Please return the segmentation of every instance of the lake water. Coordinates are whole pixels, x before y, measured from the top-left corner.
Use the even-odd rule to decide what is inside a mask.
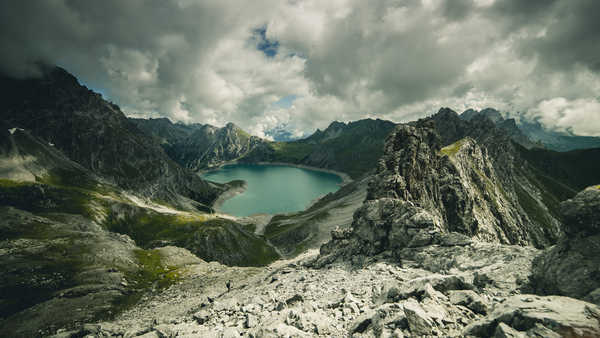
[[[244,180],[247,184],[247,190],[227,200],[220,207],[218,212],[239,216],[245,216],[263,213],[272,214],[292,212],[304,210],[314,199],[327,193],[336,191],[342,181],[341,177],[335,174],[289,166],[275,165],[257,165],[237,164],[225,166],[217,170],[207,172],[202,175],[203,178],[215,182],[224,183],[234,180]]]

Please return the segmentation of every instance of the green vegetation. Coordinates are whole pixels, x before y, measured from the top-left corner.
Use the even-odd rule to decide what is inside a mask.
[[[148,292],[153,291],[159,291],[165,289],[179,281],[183,277],[184,269],[165,265],[160,254],[157,250],[135,250],[134,254],[138,262],[139,270],[125,272],[125,278],[133,287],[133,292],[118,298],[114,301],[111,309],[108,313],[100,314],[96,320],[102,320],[112,318],[113,316],[126,310],[137,304],[142,297]]]
[[[600,171],[600,148],[592,149],[578,150],[566,152],[558,152],[540,149],[534,149],[528,150],[522,147],[517,147],[523,157],[539,171],[538,176],[541,174],[555,182],[561,183],[559,189],[563,190],[566,186],[568,190],[579,191],[587,187],[598,184],[600,179],[599,175]],[[559,196],[560,199],[572,197],[575,193],[570,193],[565,195]],[[552,184],[545,184],[548,188],[552,188]]]
[[[5,226],[0,234],[3,239],[10,239],[19,238],[25,240],[31,240],[37,246],[37,250],[18,250],[7,260],[2,260],[2,282],[0,286],[0,297],[3,301],[0,305],[0,317],[6,317],[54,297],[57,291],[77,285],[76,276],[85,266],[83,257],[90,254],[90,249],[75,238],[71,234],[58,231],[46,223],[41,223],[37,221],[25,221],[7,231]]]
[[[546,210],[519,185],[515,185],[515,191],[516,191],[519,203],[523,208],[527,215],[538,224],[542,226],[549,226],[551,223],[548,218]]]
[[[335,122],[325,131],[318,131],[306,139],[288,142],[268,142],[264,146],[255,148],[241,160],[248,162],[281,162],[295,164],[300,164],[339,171],[347,174],[353,178],[358,178],[375,168],[378,159],[382,156],[385,140],[395,126],[393,122],[367,119],[346,124]]]
[[[465,139],[461,139],[452,144],[442,148],[439,152],[449,157],[454,156],[460,149],[465,142]]]
[[[148,248],[158,245],[170,244],[188,249],[202,259],[209,261],[219,261],[226,264],[246,266],[259,266],[266,265],[279,258],[275,250],[263,239],[254,235],[252,227],[245,227],[230,220],[219,218],[210,219],[201,215],[186,216],[167,214],[161,214],[147,209],[140,209],[130,213],[126,216],[115,213],[109,214],[106,223],[107,228],[112,231],[129,235],[141,248]]]
[[[264,234],[267,239],[272,239],[284,233],[296,228],[308,226],[327,217],[329,214],[329,212],[325,210],[318,213],[312,216],[305,221],[300,223],[294,223],[283,225],[282,221],[290,217],[288,216],[278,215],[274,217],[265,229],[265,234]]]
[[[44,214],[53,213],[66,213],[82,215],[88,217],[92,217],[92,211],[88,208],[88,204],[92,197],[91,193],[81,189],[75,188],[54,186],[45,184],[24,182],[17,182],[6,180],[0,180],[0,205],[12,206],[22,210],[31,212]]]
[[[315,145],[302,142],[271,142],[270,145],[274,151],[274,156],[273,161],[280,162],[299,163],[314,151]]]
[[[0,179],[0,188],[17,188],[27,186],[34,184],[30,182],[18,181],[10,180],[6,179]]]

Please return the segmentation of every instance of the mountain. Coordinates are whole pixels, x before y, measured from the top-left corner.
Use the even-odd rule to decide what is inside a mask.
[[[174,124],[164,117],[163,119],[131,119],[132,122],[149,135],[157,139],[170,157],[181,165],[192,170],[197,171],[221,165],[224,163],[237,160],[243,157],[258,145],[267,141],[250,135],[234,124],[229,122],[225,127],[220,128],[209,125],[193,124],[194,125]]]
[[[348,123],[334,122],[323,131],[318,130],[312,135],[304,139],[284,142],[269,141],[250,135],[231,122],[222,128],[207,125],[197,125],[185,127],[176,125],[165,119],[132,119],[131,121],[160,142],[171,158],[184,167],[197,171],[219,166],[227,162],[236,161],[245,163],[276,162],[305,165],[344,172],[354,178],[358,178],[374,168],[374,164],[381,155],[384,140],[396,124],[389,121],[366,119]]]
[[[568,151],[580,149],[600,148],[600,137],[584,136],[580,136],[569,132],[565,132],[550,130],[546,128],[538,121],[529,121],[522,119],[521,120],[519,127],[532,141],[542,143],[547,149],[558,151]]]
[[[537,120],[532,121],[525,118],[521,117],[518,122],[513,118],[505,118],[496,110],[492,108],[487,108],[480,111],[469,109],[464,112],[459,116],[466,120],[470,120],[474,117],[480,115],[487,117],[500,128],[505,130],[511,137],[516,142],[529,149],[534,148],[546,148],[550,150],[565,152],[578,149],[583,149],[600,148],[600,137],[580,136],[574,134],[570,132],[563,132],[550,130],[545,127]]]
[[[180,205],[187,205],[205,209],[223,191],[222,187],[204,181],[192,173],[180,167],[167,156],[161,147],[129,121],[117,106],[106,101],[99,95],[80,85],[75,77],[58,67],[47,68],[42,78],[32,79],[16,79],[0,76],[0,88],[5,98],[0,104],[0,115],[6,127],[24,129],[47,144],[51,143],[70,159],[122,188],[134,191],[144,196]]]
[[[269,142],[261,144],[253,149],[242,161],[247,162],[279,162],[306,165],[343,172],[354,178],[358,178],[370,171],[382,153],[382,149],[385,139],[395,126],[393,122],[377,119],[365,119],[348,123],[336,122],[331,123],[324,131],[318,130],[312,135],[304,139],[288,142]]]
[[[469,109],[462,113],[460,117],[465,120],[469,121],[476,117],[484,116],[492,121],[499,128],[505,131],[510,136],[512,140],[518,143],[528,149],[535,148],[541,148],[544,146],[538,142],[532,141],[519,127],[515,119],[511,118],[504,118],[500,113],[500,112],[492,108],[487,108],[480,111]]]

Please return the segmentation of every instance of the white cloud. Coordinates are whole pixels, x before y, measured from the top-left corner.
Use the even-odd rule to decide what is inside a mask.
[[[600,136],[600,102],[596,99],[586,99],[568,100],[561,97],[551,99],[542,101],[536,108],[532,109],[528,112],[529,117],[534,118],[539,118],[541,123],[551,128],[563,131],[571,130],[576,134],[587,136]]]

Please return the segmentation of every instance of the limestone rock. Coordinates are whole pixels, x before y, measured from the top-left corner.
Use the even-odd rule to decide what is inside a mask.
[[[456,291],[449,291],[449,298],[451,303],[455,305],[460,305],[465,306],[470,309],[477,313],[485,315],[487,312],[487,305],[485,300],[475,292],[471,290],[458,290]]]
[[[411,299],[403,303],[404,312],[406,316],[408,323],[410,331],[413,335],[421,336],[424,335],[432,335],[435,328],[435,324],[433,320],[425,311],[417,301]]]
[[[465,330],[465,334],[481,337],[491,336],[497,329],[498,323],[504,323],[520,331],[525,331],[536,328],[535,324],[540,324],[558,334],[562,336],[585,337],[591,337],[600,335],[600,309],[596,305],[567,297],[553,296],[516,295],[507,299],[503,302],[496,304],[488,316],[468,326]]]
[[[600,305],[599,299],[594,292],[600,287],[600,230],[599,226],[600,214],[600,189],[596,186],[588,188],[576,195],[573,199],[561,203],[561,210],[565,217],[565,224],[567,235],[561,239],[557,245],[548,249],[534,260],[533,267],[532,283],[537,292],[545,294],[558,294],[583,299],[587,299]]]

